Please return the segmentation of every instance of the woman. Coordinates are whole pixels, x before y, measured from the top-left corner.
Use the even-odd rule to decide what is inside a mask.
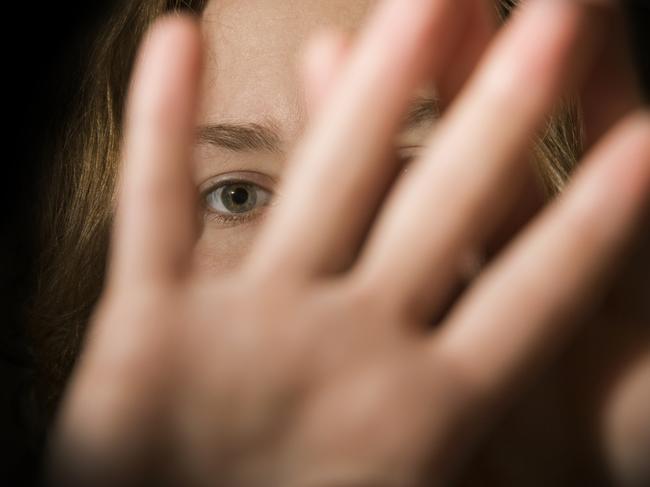
[[[128,1],[94,54],[98,74],[90,79],[78,126],[71,130],[55,177],[60,183],[45,221],[51,225],[34,329],[53,398],[67,376],[93,308],[91,331],[65,397],[53,446],[55,468],[67,483],[135,483],[162,478],[169,483],[231,485],[410,485],[464,478],[497,484],[571,484],[598,481],[591,420],[606,404],[606,453],[615,470],[628,477],[641,475],[635,461],[645,450],[627,431],[629,418],[648,426],[638,407],[646,358],[623,341],[602,368],[625,365],[605,394],[570,397],[589,363],[590,346],[608,340],[612,318],[594,307],[648,208],[649,125],[619,46],[600,46],[598,40],[616,31],[615,8],[593,2],[532,2],[497,35],[488,6],[480,0],[424,2],[211,0],[204,2]],[[558,367],[562,376],[550,375],[486,442],[486,437],[515,394],[558,354],[585,315],[586,307],[600,320]],[[584,165],[565,195],[522,230],[542,201],[528,163],[534,136],[546,132],[534,153],[548,193],[559,190],[578,156]],[[206,48],[202,55],[198,27],[184,18],[162,20],[147,38],[131,84],[129,79],[138,40],[156,16],[184,6],[197,11]],[[307,57],[304,91],[293,70],[306,39],[322,24],[336,29],[315,41]],[[634,344],[647,343],[647,329],[615,308],[615,318]],[[586,154],[582,156],[575,109],[560,100],[578,91],[583,102]],[[116,206],[106,280],[102,279],[114,201]],[[560,104],[565,107],[546,131],[545,120]],[[548,468],[546,456],[560,448],[564,454]],[[130,85],[129,110],[123,118],[122,107]],[[603,384],[598,375],[589,385],[597,391]],[[626,290],[626,309],[636,302]]]

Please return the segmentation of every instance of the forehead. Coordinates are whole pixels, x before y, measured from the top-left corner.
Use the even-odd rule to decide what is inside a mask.
[[[201,104],[201,121],[230,120],[262,121],[271,119],[284,127],[299,125],[302,114],[302,94],[299,76],[299,60],[307,39],[319,28],[330,26],[352,32],[358,30],[374,0],[210,0],[203,14],[202,27],[206,45],[206,58],[204,80],[204,98]]]

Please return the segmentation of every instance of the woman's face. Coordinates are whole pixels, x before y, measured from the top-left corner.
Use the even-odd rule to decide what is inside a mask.
[[[220,273],[234,267],[247,252],[271,202],[286,165],[289,153],[308,121],[300,74],[300,60],[307,41],[314,32],[325,26],[333,26],[352,34],[360,27],[374,0],[212,0],[208,4],[202,18],[202,25],[207,47],[202,98],[200,104],[200,135],[196,150],[195,178],[206,207],[204,229],[197,247],[198,267],[207,273]],[[421,143],[424,123],[404,129],[398,140],[401,147],[413,147]],[[345,163],[341,164],[341,177],[345,177]]]

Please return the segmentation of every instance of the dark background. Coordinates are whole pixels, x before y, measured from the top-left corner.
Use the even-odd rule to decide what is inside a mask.
[[[0,485],[15,486],[35,484],[39,471],[39,455],[43,437],[30,392],[32,372],[30,359],[23,335],[24,314],[33,284],[32,267],[35,256],[35,218],[40,184],[47,185],[40,174],[47,161],[52,143],[74,101],[83,71],[84,60],[93,38],[114,2],[103,0],[47,1],[3,2],[2,58],[4,85],[2,95],[3,143],[9,146],[1,167],[2,185],[0,192],[0,393]]]
[[[87,0],[83,1],[7,2],[3,5],[4,30],[2,63],[5,83],[2,118],[6,124],[3,139],[9,148],[1,170],[3,186],[0,191],[0,313],[0,377],[2,389],[0,403],[0,485],[30,485],[38,475],[39,456],[43,435],[31,400],[30,387],[32,374],[30,357],[23,333],[24,314],[33,284],[32,266],[36,253],[34,224],[37,207],[39,184],[46,184],[41,175],[54,139],[74,101],[84,69],[84,60],[93,38],[114,3],[106,0]],[[650,89],[650,57],[648,53],[650,22],[650,0],[629,1],[632,34],[639,66],[646,87]]]

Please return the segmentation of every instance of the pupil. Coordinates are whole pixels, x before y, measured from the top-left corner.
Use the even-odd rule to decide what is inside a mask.
[[[243,213],[251,211],[255,208],[257,201],[255,190],[251,190],[250,185],[241,184],[239,185],[231,185],[225,188],[221,196],[222,203],[227,210],[232,213]]]
[[[230,195],[233,202],[237,205],[243,205],[247,202],[249,198],[249,194],[246,189],[241,187],[237,187],[230,191],[231,195]]]

